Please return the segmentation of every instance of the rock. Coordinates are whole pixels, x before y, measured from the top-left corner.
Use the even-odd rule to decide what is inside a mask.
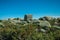
[[[46,32],[46,30],[42,29],[41,28],[41,32]]]
[[[49,16],[46,16],[42,18],[46,18],[44,19],[48,21],[52,19],[53,19],[53,18]]]
[[[39,25],[43,27],[47,26],[45,27],[51,27],[50,23],[47,21],[40,21],[40,24]]]
[[[4,24],[2,23],[0,23],[0,27],[4,27]]]

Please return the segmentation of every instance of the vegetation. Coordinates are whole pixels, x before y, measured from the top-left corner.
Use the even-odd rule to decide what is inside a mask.
[[[8,19],[8,21],[4,21],[0,20],[0,40],[60,40],[60,29],[57,29],[55,26],[54,28],[52,24],[51,23],[51,27],[45,27],[47,26],[43,27],[42,26],[31,23],[29,23],[26,25],[16,24],[16,26],[13,22],[12,24]],[[53,19],[52,21],[49,21],[49,22],[54,24],[54,23]],[[39,29],[44,29],[46,31],[44,32]],[[17,19],[18,21],[18,18]],[[60,27],[60,26],[59,25],[59,27]],[[39,32],[39,30],[40,30],[40,31]]]

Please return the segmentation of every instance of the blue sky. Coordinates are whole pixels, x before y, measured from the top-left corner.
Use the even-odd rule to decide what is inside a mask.
[[[57,16],[55,17],[60,16],[60,0],[0,0],[0,19],[10,18],[19,17],[19,18],[23,18],[25,14],[32,14],[33,16],[33,18],[38,18],[44,16]]]

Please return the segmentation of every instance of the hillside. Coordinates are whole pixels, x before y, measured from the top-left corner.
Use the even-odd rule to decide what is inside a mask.
[[[7,20],[0,20],[0,40],[60,40],[60,18],[57,18],[49,17],[46,16],[38,19],[31,19],[33,20],[29,19],[31,20],[26,20],[18,18],[10,18]]]

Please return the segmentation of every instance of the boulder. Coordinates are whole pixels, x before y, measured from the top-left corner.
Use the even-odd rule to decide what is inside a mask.
[[[50,23],[47,21],[41,21],[41,19],[39,25],[42,27],[51,27]]]

